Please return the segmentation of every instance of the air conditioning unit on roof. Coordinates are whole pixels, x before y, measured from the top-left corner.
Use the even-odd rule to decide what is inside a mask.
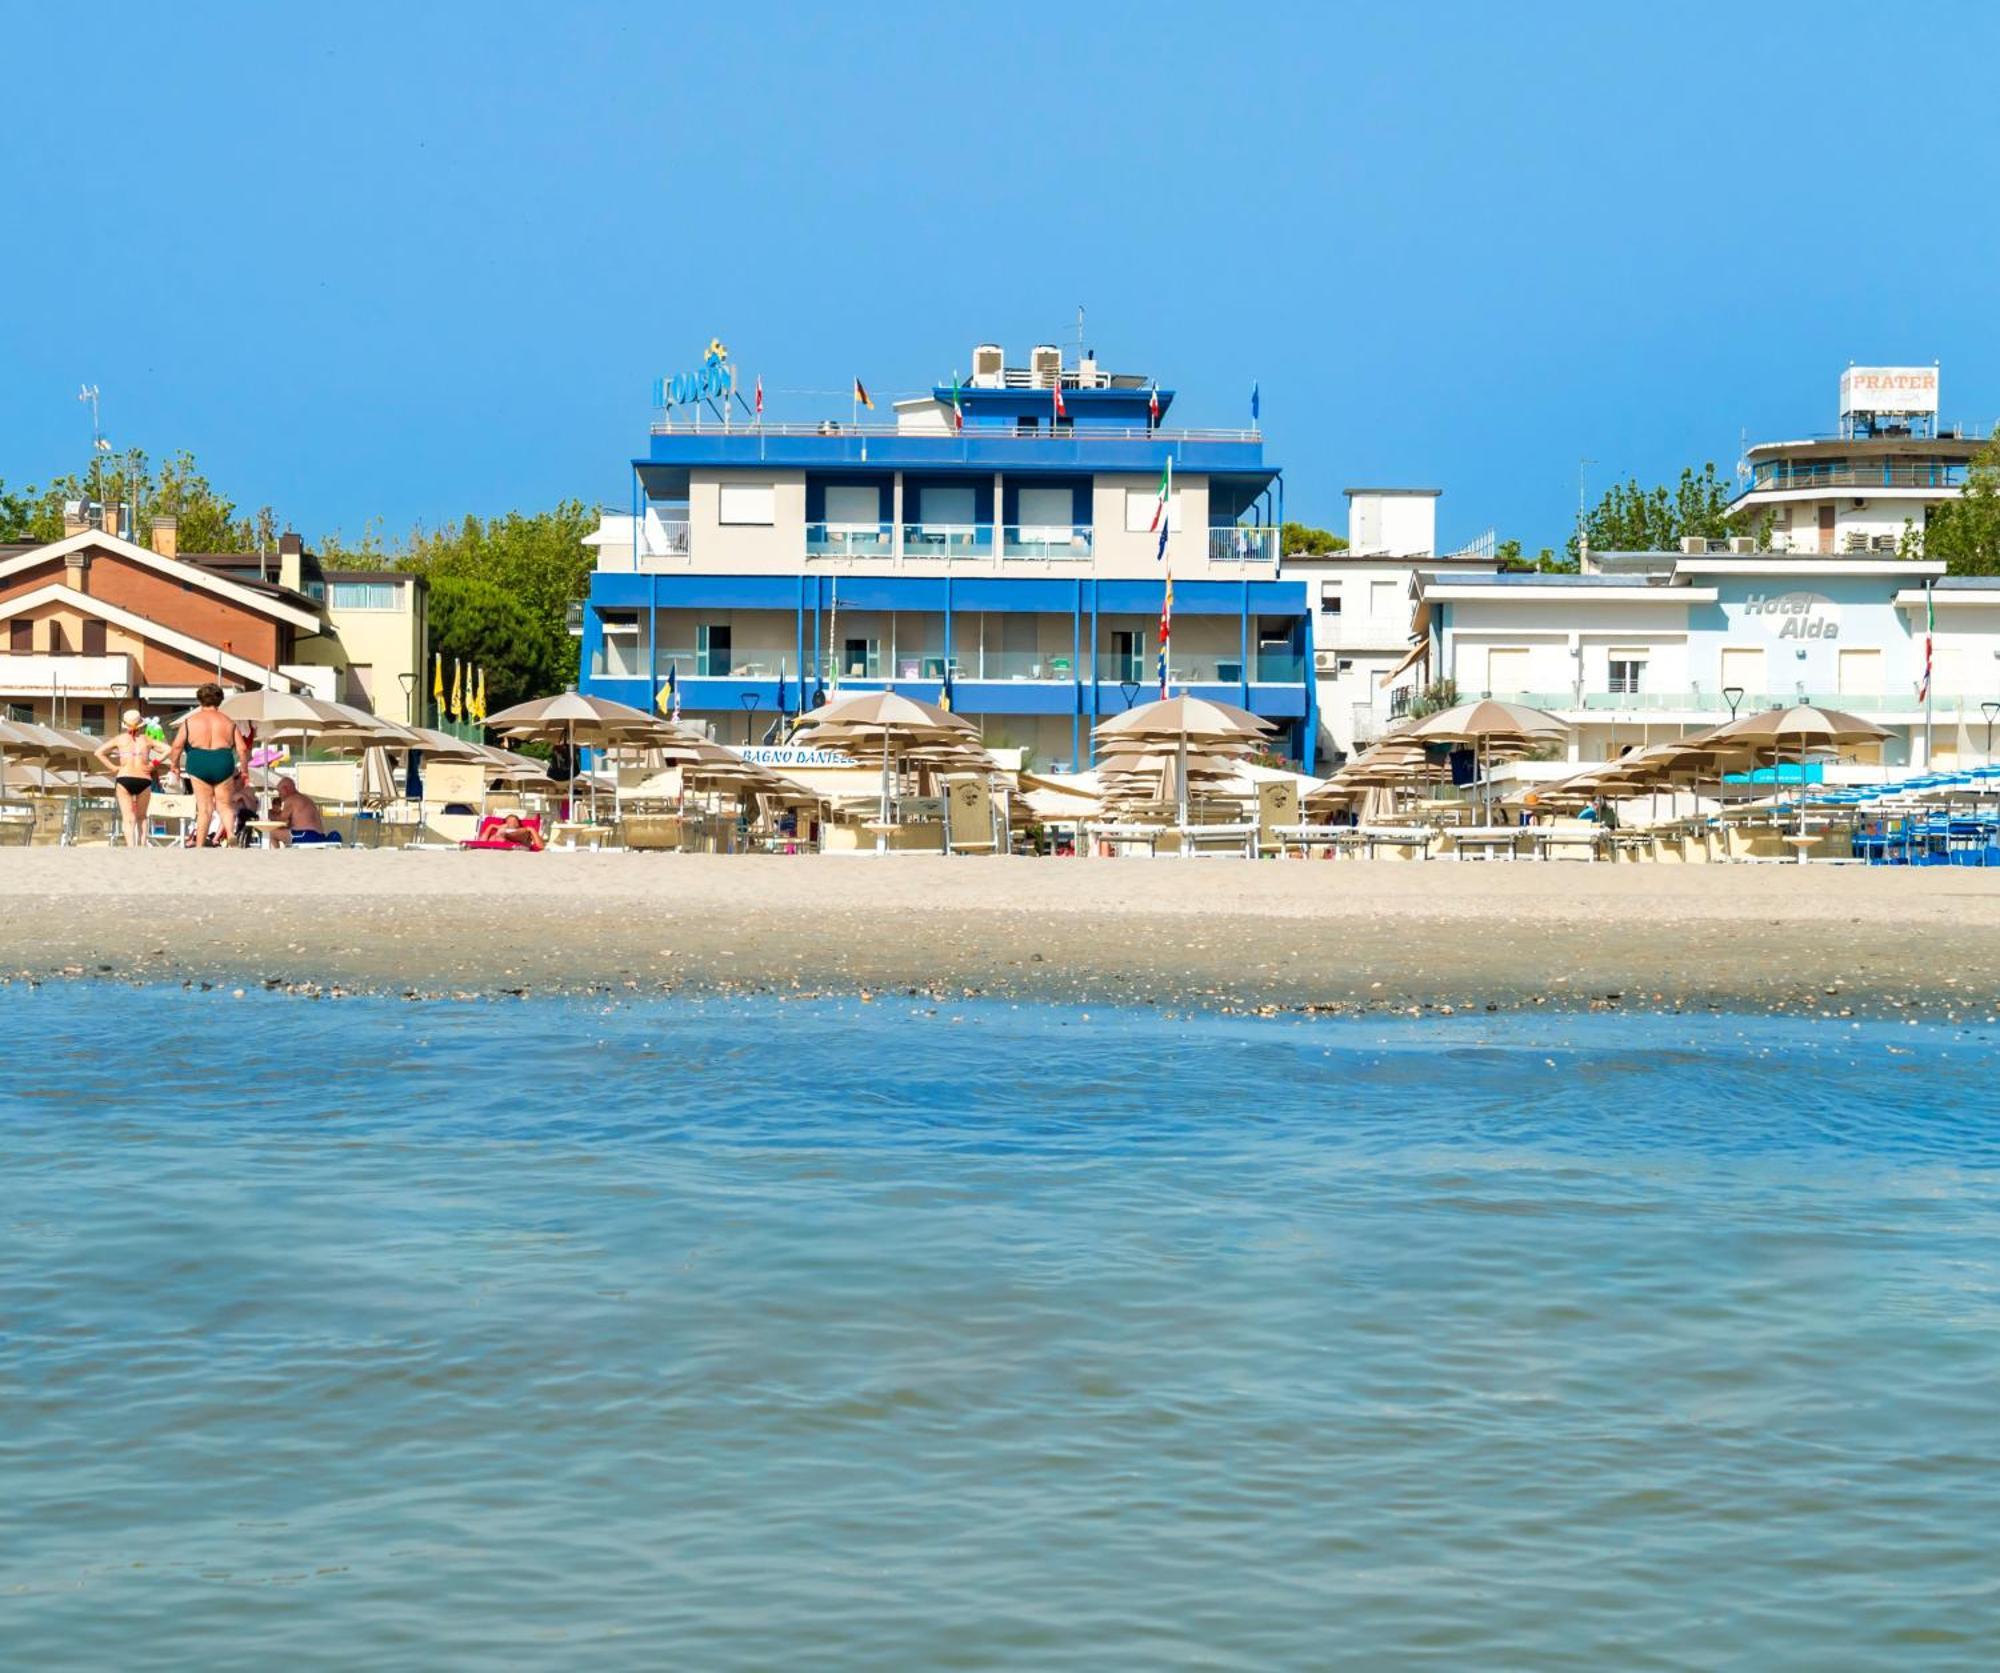
[[[980,344],[973,350],[972,384],[979,387],[1000,387],[1004,380],[1005,359],[1003,350],[998,344]]]
[[[1062,353],[1059,347],[1051,345],[1038,345],[1031,350],[1030,363],[1031,381],[1036,388],[1053,388],[1059,383],[1062,369]]]

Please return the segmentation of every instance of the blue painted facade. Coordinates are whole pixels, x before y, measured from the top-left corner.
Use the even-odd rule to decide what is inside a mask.
[[[1282,479],[1253,434],[1171,431],[1154,426],[1152,387],[1065,388],[1066,421],[1057,424],[1047,388],[960,388],[963,427],[924,431],[844,426],[675,430],[651,435],[646,456],[633,461],[633,562],[593,575],[580,644],[580,688],[649,710],[673,665],[683,714],[710,718],[728,742],[761,732],[780,706],[795,714],[832,682],[830,639],[840,625],[874,613],[921,621],[922,655],[905,643],[877,678],[842,673],[840,690],[892,688],[935,701],[944,665],[953,667],[953,705],[994,738],[1027,716],[1080,767],[1091,759],[1090,731],[1099,721],[1156,695],[1153,640],[1147,639],[1140,679],[1106,661],[1106,618],[1158,620],[1166,573],[1132,574],[1129,530],[1118,529],[1128,554],[1115,576],[1089,556],[1074,565],[1024,564],[1017,575],[992,558],[991,530],[1019,523],[1022,488],[1042,490],[1037,517],[1048,517],[1046,490],[1067,488],[1079,540],[1089,540],[1096,477],[1157,477],[1171,458],[1176,472],[1206,477],[1211,526],[1262,529],[1275,556],[1274,528],[1282,521]],[[904,525],[914,525],[924,486],[955,488],[987,540],[975,573],[935,560],[915,575],[799,548],[794,571],[772,574],[769,561],[733,571],[727,537],[673,566],[638,562],[638,521],[648,509],[684,501],[703,472],[802,471],[806,527],[824,526],[832,488],[850,517],[867,514],[854,489],[875,488],[874,512],[888,540],[900,481]],[[1309,769],[1316,730],[1309,589],[1262,562],[1240,576],[1174,574],[1174,651],[1198,622],[1209,654],[1183,676],[1175,658],[1172,688],[1231,701],[1277,723],[1276,749]],[[704,612],[756,612],[762,658],[775,651],[785,679],[771,667],[711,669],[690,655]],[[1014,618],[1043,650],[1005,654],[1035,658],[1033,677],[982,678],[995,656],[970,652],[976,636]],[[606,658],[606,622],[645,624],[618,657]],[[948,384],[933,392],[948,413],[954,391]],[[1060,758],[1051,740],[1040,764]],[[1162,415],[1173,394],[1157,391]]]

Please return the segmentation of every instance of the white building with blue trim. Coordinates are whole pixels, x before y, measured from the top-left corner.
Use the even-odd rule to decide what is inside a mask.
[[[1174,391],[1043,345],[1017,366],[990,343],[974,350],[972,375],[897,402],[884,420],[855,403],[810,423],[763,422],[750,391],[712,355],[706,373],[663,381],[646,453],[633,461],[631,511],[605,518],[582,624],[580,688],[649,710],[672,673],[684,719],[704,722],[726,743],[766,737],[780,712],[796,713],[821,691],[890,687],[935,700],[949,675],[953,708],[977,722],[989,746],[1022,748],[1039,767],[1087,766],[1096,723],[1154,695],[1165,579],[1174,577],[1170,672],[1173,689],[1224,698],[1272,721],[1275,751],[1311,770],[1317,729],[1312,612],[1305,582],[1281,572],[1282,472],[1266,461],[1259,428],[1178,428],[1169,421]],[[1169,463],[1172,485],[1164,559],[1155,516]]]

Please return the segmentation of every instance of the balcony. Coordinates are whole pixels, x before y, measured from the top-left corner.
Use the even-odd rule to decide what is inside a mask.
[[[1598,715],[1694,714],[1723,722],[1731,718],[1731,704],[1724,692],[1709,690],[1630,692],[1531,692],[1501,691],[1476,694],[1556,713],[1578,713],[1587,717]],[[1913,693],[1843,693],[1809,692],[1796,689],[1786,692],[1744,692],[1738,700],[1734,711],[1738,718],[1772,709],[1808,704],[1859,714],[1918,710],[1921,706]]]
[[[1967,475],[1967,465],[1942,461],[1924,463],[1870,462],[1808,462],[1780,461],[1756,466],[1746,493],[1891,488],[1953,490],[1964,487]]]
[[[1016,525],[1004,525],[1002,532],[1002,556],[1006,559],[1037,559],[1057,561],[1087,561],[1093,556],[1093,528],[1088,525]]]
[[[1275,564],[1278,556],[1278,529],[1268,526],[1229,525],[1211,527],[1208,532],[1208,560],[1213,565]]]
[[[955,680],[971,681],[1070,683],[1076,678],[1072,659],[1067,653],[1051,654],[1035,651],[989,651],[953,658]]]
[[[913,561],[926,560],[991,559],[993,547],[994,529],[992,524],[905,523],[902,527],[902,556]]]
[[[135,691],[131,657],[121,653],[100,655],[0,654],[0,693],[10,697],[57,696],[88,698],[115,698]]]
[[[886,557],[892,554],[894,525],[888,522],[873,524],[833,524],[822,522],[808,524],[804,527],[807,557]]]

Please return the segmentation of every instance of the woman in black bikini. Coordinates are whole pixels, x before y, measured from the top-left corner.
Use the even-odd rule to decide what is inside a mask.
[[[183,768],[194,787],[196,832],[206,834],[212,811],[221,821],[222,842],[227,846],[235,832],[235,808],[231,796],[219,793],[241,771],[248,773],[247,746],[239,728],[220,708],[224,696],[219,685],[210,681],[197,689],[197,708],[182,721],[168,753],[169,766]]]
[[[113,773],[126,846],[134,849],[143,845],[146,816],[154,783],[154,772],[167,751],[143,730],[144,718],[138,709],[127,709],[121,717],[122,731],[101,743],[96,752],[97,760]]]

